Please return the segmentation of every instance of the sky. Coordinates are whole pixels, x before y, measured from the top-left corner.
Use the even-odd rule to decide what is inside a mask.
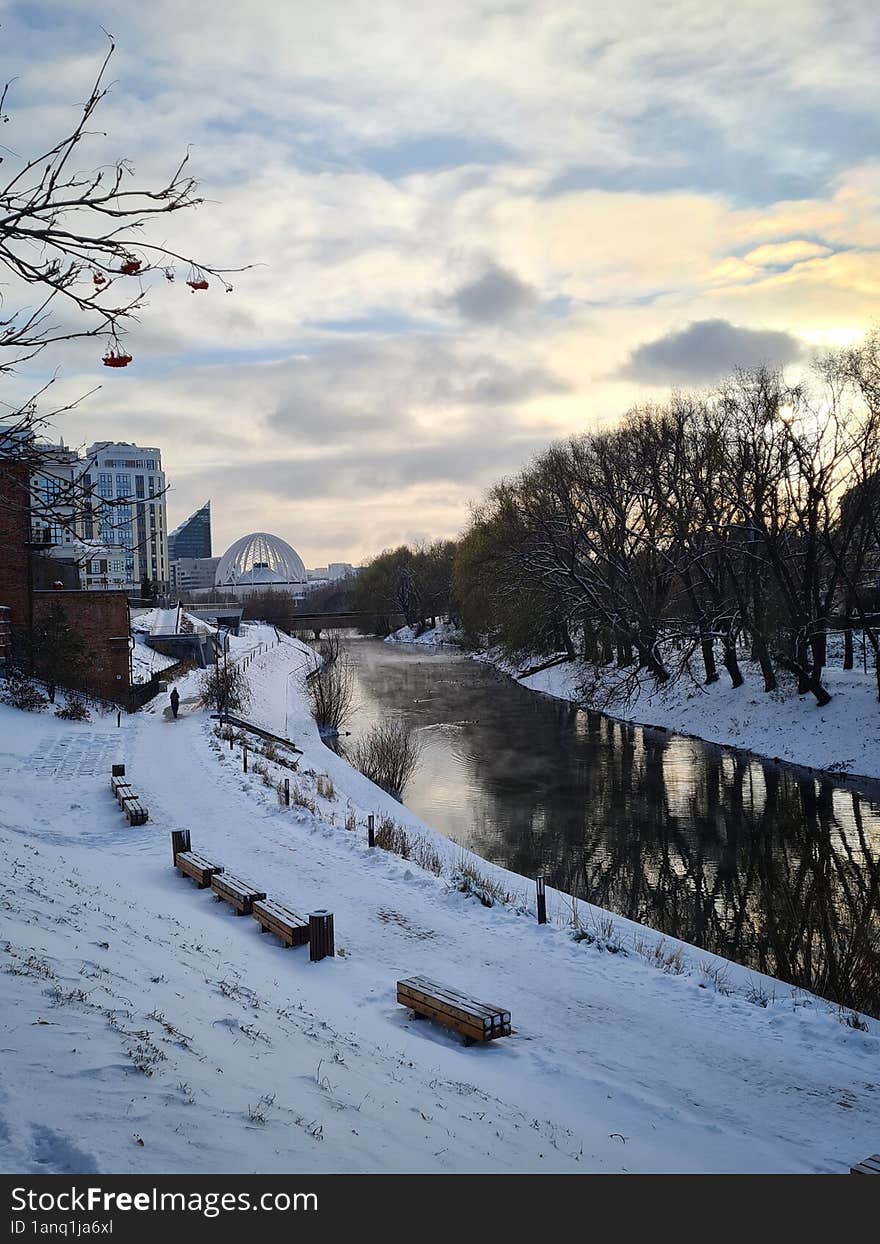
[[[128,157],[141,184],[162,180],[187,150],[206,202],[195,212],[163,221],[168,244],[218,267],[256,266],[233,279],[234,293],[159,283],[125,343],[135,361],[125,370],[104,369],[93,341],[41,355],[37,376],[55,375],[58,395],[73,397],[101,386],[58,426],[69,445],[116,438],[160,447],[169,480],[169,527],[211,498],[216,554],[249,530],[274,531],[295,546],[308,566],[363,559],[396,543],[456,534],[488,484],[519,469],[553,438],[614,423],[635,403],[662,399],[673,389],[709,387],[736,364],[806,365],[817,350],[857,339],[873,324],[880,284],[880,11],[871,0],[663,0],[447,1],[433,6],[383,0],[122,2],[0,2],[0,70],[12,83],[2,135],[7,167],[68,127],[106,50],[105,27],[118,42],[100,129],[79,154],[84,169]],[[33,377],[4,378],[7,395]]]

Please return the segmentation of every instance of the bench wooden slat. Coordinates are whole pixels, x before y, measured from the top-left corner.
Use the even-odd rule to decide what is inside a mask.
[[[505,1009],[498,1006],[482,1002],[451,987],[423,976],[415,976],[400,982],[406,985],[421,989],[427,992],[442,995],[450,1000],[466,1007],[471,1006],[480,1013],[499,1014]]]
[[[255,904],[265,914],[279,918],[297,925],[308,927],[308,918],[290,909],[271,899],[264,899]]]
[[[850,1174],[880,1174],[880,1154],[876,1154],[870,1156],[851,1168]]]
[[[266,892],[258,889],[250,883],[228,874],[214,875],[211,879],[211,888],[221,898],[230,903],[239,915],[251,914],[253,901],[266,899]]]
[[[420,976],[397,981],[397,1002],[414,1010],[415,1014],[430,1018],[459,1032],[470,1040],[488,1041],[497,1037],[511,1035],[510,1012],[503,1008],[480,1002],[461,993],[457,990]]]
[[[508,1035],[507,1031],[502,1030],[494,1031],[485,1029],[475,1020],[462,1019],[461,1015],[455,1014],[442,1003],[430,1003],[420,1000],[414,1000],[398,993],[397,1000],[402,1006],[409,1006],[415,1019],[430,1019],[459,1034],[470,1044],[475,1041],[493,1041],[495,1037]]]
[[[148,809],[136,798],[126,800],[123,809],[131,825],[147,823],[148,818]]]
[[[308,919],[272,900],[261,899],[253,902],[251,913],[261,926],[261,931],[268,931],[276,935],[289,947],[304,945],[309,943],[309,924]]]
[[[179,852],[176,859],[184,859],[188,862],[196,865],[201,868],[209,868],[216,872],[224,872],[223,867],[215,865],[205,857],[195,852]]]
[[[509,1020],[509,1013],[504,1008],[481,1002],[450,987],[423,977],[413,977],[399,982],[399,984],[422,993],[431,998],[442,999],[452,1005],[472,1014],[493,1019],[497,1017]]]
[[[200,888],[207,888],[213,875],[224,872],[223,867],[212,863],[203,857],[193,852],[178,852],[175,858],[175,866],[185,875],[196,881]]]
[[[471,1026],[482,1035],[492,1030],[492,1023],[490,1017],[476,1014],[456,1006],[443,998],[412,989],[398,982],[398,1002],[416,1009],[428,1007],[443,1011],[457,1018],[460,1022]]]

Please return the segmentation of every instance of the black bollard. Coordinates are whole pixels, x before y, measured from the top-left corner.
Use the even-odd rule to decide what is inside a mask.
[[[373,814],[368,815],[368,846],[371,848],[375,847],[375,819]]]
[[[290,780],[286,777],[284,780],[284,797],[285,805],[289,807],[290,801]]]
[[[248,772],[247,754],[248,749],[246,740],[242,745],[243,749],[242,753],[243,755],[243,772],[246,773]]]
[[[543,876],[539,876],[536,880],[537,900],[537,920],[539,925],[547,924],[546,910],[545,881]]]
[[[327,957],[335,957],[334,922],[333,913],[326,910],[322,909],[309,913],[309,934],[310,960],[314,962]]]
[[[118,729],[121,725],[121,710],[117,710],[117,727]]]

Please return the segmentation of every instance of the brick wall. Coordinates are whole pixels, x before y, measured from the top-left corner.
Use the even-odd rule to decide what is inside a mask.
[[[32,594],[34,622],[41,621],[53,605],[60,605],[64,610],[68,623],[82,635],[90,655],[84,689],[96,695],[122,703],[127,703],[129,691],[129,619],[127,594],[121,591],[40,591]]]
[[[30,533],[29,486],[30,473],[22,464],[3,459],[0,463],[0,606],[9,607],[9,621],[13,629],[29,628],[31,624],[30,570]]]

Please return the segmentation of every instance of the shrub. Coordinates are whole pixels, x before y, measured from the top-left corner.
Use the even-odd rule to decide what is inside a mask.
[[[341,727],[350,717],[353,710],[355,685],[351,663],[346,653],[342,653],[336,659],[325,663],[307,678],[306,687],[311,706],[312,715],[321,733],[330,736],[338,736]]]
[[[382,849],[399,855],[405,859],[409,859],[409,840],[406,832],[402,827],[398,826],[394,820],[384,816],[375,831],[374,841],[376,846]]]
[[[668,949],[665,940],[653,941],[637,936],[633,941],[633,949],[650,964],[671,975],[683,975],[686,971],[681,948]]]
[[[55,716],[64,720],[77,721],[90,720],[90,713],[85,699],[78,693],[69,691],[66,696],[65,706],[57,707],[55,711]]]
[[[428,838],[421,835],[410,835],[409,840],[411,858],[423,868],[437,876],[441,875],[443,868],[442,859]]]
[[[27,675],[18,667],[11,667],[5,679],[0,685],[0,702],[24,711],[41,711],[47,704],[47,698]]]
[[[313,814],[317,814],[317,806],[314,800],[308,797],[298,785],[294,784],[291,789],[290,795],[292,804],[305,808]]]
[[[418,762],[421,749],[420,739],[399,718],[375,726],[366,737],[358,741],[352,749],[349,758],[352,764],[377,785],[398,800],[402,801],[402,792],[413,775]]]
[[[472,858],[462,851],[460,858],[450,877],[452,886],[460,892],[474,895],[486,907],[492,907],[495,902],[506,903],[512,898],[499,882],[482,873]]]
[[[328,800],[333,800],[335,797],[335,788],[332,779],[327,775],[318,775],[316,782],[317,792],[319,796]]]
[[[219,712],[239,712],[245,710],[251,702],[251,690],[243,668],[238,664],[223,661],[209,667],[203,671],[200,686],[200,693],[204,702]]]

